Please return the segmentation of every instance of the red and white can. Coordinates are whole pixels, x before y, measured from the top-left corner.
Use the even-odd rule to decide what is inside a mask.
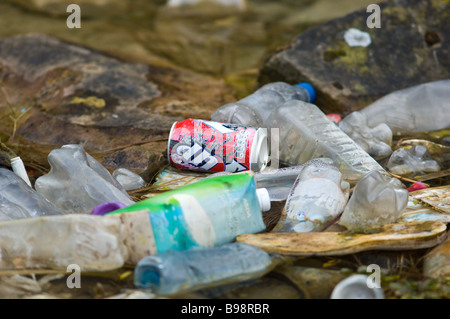
[[[170,163],[177,168],[187,170],[196,170],[216,172],[228,171],[229,172],[236,172],[250,170],[257,172],[262,170],[267,166],[268,158],[268,154],[267,129],[224,123],[195,119],[187,119],[180,122],[175,122],[172,126],[169,136],[168,147],[168,158]]]

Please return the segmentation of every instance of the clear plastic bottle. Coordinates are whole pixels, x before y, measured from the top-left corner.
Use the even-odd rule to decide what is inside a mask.
[[[301,232],[322,231],[342,213],[349,197],[350,184],[342,179],[342,175],[336,167],[321,162],[311,162],[303,168],[292,187],[288,197],[280,219],[272,231],[277,232]]]
[[[137,264],[134,274],[134,285],[140,289],[151,289],[156,295],[168,295],[190,291],[259,278],[270,271],[276,263],[269,254],[257,247],[243,243],[235,242],[214,248],[180,251],[172,250],[145,257]]]
[[[391,129],[394,135],[408,133],[412,133],[428,131],[432,131],[450,128],[450,79],[435,81],[422,84],[393,92],[377,100],[359,111],[367,117],[369,127],[373,127],[382,123],[386,123]]]
[[[316,105],[297,100],[293,100],[285,103],[277,108],[268,119],[264,126],[270,129],[275,128],[279,128],[279,161],[289,166],[293,166],[305,163],[311,159],[324,157],[332,159],[334,164],[341,172],[345,180],[352,184],[354,184],[369,172],[375,170],[387,175],[388,174],[382,166],[345,133],[321,111]],[[273,158],[276,154],[276,150],[271,150]]]
[[[367,117],[360,112],[354,111],[348,115],[341,121],[338,124],[339,128],[352,138],[362,149],[377,160],[383,159],[389,156],[392,152],[392,132],[388,125],[384,123],[379,124],[374,127],[369,126],[367,123]]]
[[[286,200],[296,179],[297,179],[303,168],[311,163],[315,163],[318,162],[324,164],[332,165],[333,161],[328,158],[319,158],[317,159],[313,159],[301,165],[292,166],[275,169],[266,169],[260,172],[255,172],[255,182],[257,188],[264,188],[268,191],[271,201],[281,201]]]
[[[223,105],[213,112],[211,119],[216,122],[240,124],[245,126],[262,127],[264,123],[275,108],[285,102],[292,100],[301,100],[307,102],[313,103],[315,99],[315,90],[309,83],[301,83],[293,85],[283,82],[273,82],[263,86],[248,96],[236,102],[230,103]]]
[[[51,169],[48,173],[38,178],[35,183],[35,190],[63,211],[67,213],[90,213],[94,207],[104,202],[114,202],[118,201],[128,205],[135,204],[120,183],[95,159],[87,153],[81,145],[69,144],[57,149],[52,150],[48,156],[48,159]]]
[[[408,191],[398,179],[383,175],[376,171],[372,171],[365,176],[355,185],[352,195],[345,208],[338,223],[348,229],[363,229],[377,227],[395,222],[400,217],[407,206],[408,202]]]
[[[0,215],[4,214],[4,219],[15,219],[19,218],[32,217],[56,215],[60,215],[64,213],[32,188],[19,176],[10,170],[5,168],[0,168],[0,201],[4,202]],[[21,207],[20,211],[13,212],[15,206]]]
[[[387,164],[388,169],[393,173],[399,175],[403,176],[415,174],[420,174],[436,172],[440,171],[441,169],[440,165],[437,161],[433,160],[431,155],[426,146],[422,145],[415,145],[408,149],[404,148],[400,148],[394,151],[390,157]]]

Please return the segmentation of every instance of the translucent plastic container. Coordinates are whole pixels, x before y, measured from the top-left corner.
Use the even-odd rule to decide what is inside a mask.
[[[356,183],[360,179],[369,172],[375,170],[387,175],[385,169],[372,157],[366,152],[352,139],[346,134],[321,111],[316,105],[300,101],[289,101],[278,107],[267,120],[265,128],[279,128],[279,161],[287,165],[292,166],[302,164],[312,159],[325,157],[331,159],[336,167],[341,171],[344,179],[352,184]],[[271,149],[272,157],[276,156],[276,150]]]
[[[300,100],[312,103],[315,99],[315,92],[313,87],[307,83],[301,83],[293,85],[283,82],[273,82],[263,86],[250,95],[236,102],[226,104],[220,107],[212,114],[211,119],[218,122],[241,124],[247,126],[262,127],[269,116],[278,106],[287,101],[294,100]]]

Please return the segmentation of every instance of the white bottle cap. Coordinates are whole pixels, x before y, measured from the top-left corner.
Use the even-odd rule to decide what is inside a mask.
[[[271,203],[269,193],[267,189],[265,188],[260,188],[256,189],[256,194],[258,198],[261,209],[264,212],[269,211],[271,207]]]
[[[369,277],[366,275],[359,274],[361,275],[353,275],[344,279],[337,284],[334,289],[331,295],[331,299],[384,299],[384,294],[382,288],[369,287],[368,282]]]
[[[29,179],[28,175],[24,166],[23,162],[20,157],[15,157],[10,159],[12,169],[16,175],[17,175],[21,178],[31,187],[31,183]]]

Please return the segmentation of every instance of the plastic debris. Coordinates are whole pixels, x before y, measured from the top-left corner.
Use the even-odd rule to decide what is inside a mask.
[[[329,113],[331,114],[326,114],[327,117],[333,122],[337,124],[338,123],[342,120],[342,118],[339,114],[333,113]]]
[[[48,156],[48,160],[51,167],[50,172],[38,178],[35,183],[36,191],[42,195],[66,213],[90,213],[94,207],[104,202],[113,202],[118,201],[130,206],[133,202],[125,190],[118,181],[114,179],[107,169],[103,167],[100,163],[86,152],[81,145],[70,144],[62,146],[61,148],[52,150]]]
[[[314,88],[309,83],[300,83],[296,85],[292,85],[284,82],[273,82],[263,86],[250,95],[236,102],[226,104],[218,108],[212,113],[211,118],[214,121],[228,123],[234,123],[248,126],[259,127],[263,127],[272,112],[280,105],[287,101],[294,100],[300,100],[313,103],[316,95]]]
[[[382,123],[386,123],[391,129],[394,135],[430,131],[435,131],[450,128],[450,89],[450,79],[446,79],[422,84],[393,92],[388,94],[359,111],[367,116],[369,127],[374,127]]]
[[[388,169],[393,173],[398,175],[405,176],[415,174],[419,174],[435,172],[440,171],[441,168],[439,163],[432,159],[431,155],[426,147],[422,145],[415,145],[408,149],[400,148],[394,151],[390,157],[387,165]]]
[[[278,128],[280,144],[279,159],[281,163],[291,166],[303,164],[309,160],[316,158],[326,157],[332,159],[334,164],[341,172],[344,179],[352,184],[356,183],[360,179],[370,171],[378,171],[387,174],[383,167],[357,144],[323,113],[316,105],[300,101],[290,101],[278,107],[270,117],[266,127],[271,129]],[[271,158],[276,156],[274,150],[272,150]]]
[[[22,160],[20,157],[15,157],[10,159],[12,170],[20,177],[31,187],[32,187],[31,183],[29,178]]]
[[[241,243],[230,243],[215,248],[180,251],[172,250],[146,257],[139,261],[135,269],[134,281],[135,287],[149,289],[157,295],[167,295],[190,291],[243,281],[259,278],[274,268],[275,263],[270,255],[257,247]]]
[[[28,185],[23,179],[13,172],[5,168],[0,168],[0,220],[7,220],[32,217],[59,215],[63,214],[63,212],[44,197]]]
[[[266,228],[261,213],[270,209],[270,199],[265,189],[256,189],[253,172],[247,173],[238,173],[210,178],[150,197],[130,206],[112,212],[105,215],[107,217],[113,216],[120,218],[126,229],[126,240],[130,253],[130,260],[134,263],[146,256],[169,250],[185,250],[197,248],[212,248],[231,242],[240,234],[260,232]]]
[[[421,182],[416,182],[414,183],[407,188],[408,192],[411,192],[416,191],[422,189],[424,189],[428,187],[427,185]]]
[[[331,299],[384,299],[384,293],[381,287],[369,287],[370,283],[370,277],[366,275],[358,274],[350,276],[338,283],[332,292]]]
[[[126,207],[127,206],[123,203],[119,202],[107,202],[100,204],[95,207],[94,208],[91,212],[90,214],[93,215],[100,215],[102,216],[113,211]]]
[[[316,161],[305,166],[294,183],[288,197],[280,219],[273,231],[278,232],[300,232],[321,231],[340,215],[343,211],[349,197],[350,184],[342,179],[342,174],[335,167]]]
[[[381,174],[377,171],[373,171],[364,176],[356,185],[350,198],[338,223],[348,229],[368,229],[395,222],[401,215],[407,206],[408,202],[408,191],[404,188],[402,183],[398,179],[389,177]]]
[[[122,267],[127,256],[127,251],[122,242],[121,225],[119,220],[97,216],[93,216],[82,214],[70,214],[58,216],[48,216],[1,222],[0,227],[0,269],[61,269],[66,270],[69,265],[74,264],[78,265],[81,271],[97,271],[108,270]]]
[[[117,168],[112,174],[112,175],[122,186],[126,191],[139,189],[145,187],[146,183],[143,178],[139,175],[125,168]]]
[[[340,129],[344,131],[349,136],[364,150],[373,157],[378,160],[388,157],[392,152],[392,132],[388,125],[384,123],[378,124],[377,126],[373,127],[368,126],[366,115],[360,112],[356,111],[346,116],[338,125]]]

